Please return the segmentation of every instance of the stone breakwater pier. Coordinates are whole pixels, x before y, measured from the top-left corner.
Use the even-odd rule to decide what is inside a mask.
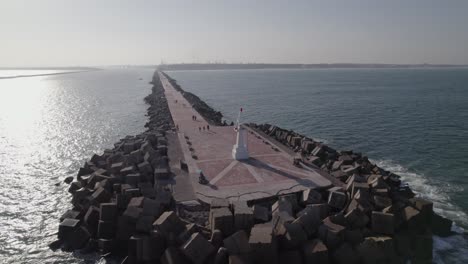
[[[139,135],[126,137],[101,154],[95,154],[79,171],[76,178],[67,178],[72,206],[60,219],[58,240],[50,245],[51,249],[78,250],[83,253],[98,252],[115,260],[121,258],[123,263],[192,263],[196,264],[259,263],[408,263],[432,263],[432,235],[450,236],[452,222],[434,213],[432,202],[416,197],[409,187],[401,183],[399,176],[378,167],[361,154],[350,151],[338,151],[295,132],[267,124],[248,124],[238,128],[246,130],[249,159],[237,160],[231,155],[237,132],[223,121],[221,113],[214,110],[196,96],[185,91],[165,73],[154,72],[152,93],[144,99],[149,105],[147,131]]]

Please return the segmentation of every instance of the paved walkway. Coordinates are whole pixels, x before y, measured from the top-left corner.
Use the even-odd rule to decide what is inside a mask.
[[[245,161],[238,161],[233,159],[231,154],[236,134],[232,126],[212,126],[207,130],[208,122],[194,110],[189,102],[172,86],[164,75],[160,75],[174,123],[179,127],[178,135],[184,157],[189,169],[189,173],[195,193],[199,199],[209,202],[213,197],[221,197],[233,200],[247,200],[263,198],[283,193],[295,192],[309,188],[317,188],[330,186],[331,182],[316,172],[302,169],[297,167],[292,164],[293,157],[253,131],[248,132],[248,142],[250,159]],[[198,183],[199,171],[203,171],[210,184],[204,185]],[[192,116],[196,116],[196,120],[192,120]]]

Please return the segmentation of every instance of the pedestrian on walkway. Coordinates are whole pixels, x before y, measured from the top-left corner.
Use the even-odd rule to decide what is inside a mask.
[[[199,127],[199,131],[201,132],[201,127]]]
[[[176,130],[179,131],[179,126],[180,125],[176,124]]]
[[[210,128],[209,125],[207,125],[207,129],[209,132]]]

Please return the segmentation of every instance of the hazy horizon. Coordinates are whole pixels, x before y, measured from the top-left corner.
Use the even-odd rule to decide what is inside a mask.
[[[96,67],[110,65],[154,65],[163,63],[204,63],[211,62],[234,63],[315,64],[321,63],[392,64],[437,64],[468,65],[468,15],[468,1],[403,0],[387,1],[358,0],[354,1],[313,1],[299,0],[289,4],[284,1],[175,1],[64,1],[54,0],[34,1],[18,0],[0,2],[0,31],[2,38],[0,49],[0,67]]]

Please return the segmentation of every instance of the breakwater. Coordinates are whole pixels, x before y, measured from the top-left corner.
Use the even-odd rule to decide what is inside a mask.
[[[168,166],[166,133],[174,129],[164,94],[160,92],[160,80],[155,73],[152,95],[146,100],[150,103],[148,131],[140,135],[125,138],[116,144],[114,149],[105,151],[103,155],[94,155],[79,172],[76,179],[66,179],[71,182],[70,191],[73,195],[73,209],[65,213],[59,228],[59,239],[52,247],[61,246],[65,249],[108,252],[125,257],[127,263],[161,262],[170,263],[294,263],[383,263],[389,261],[398,263],[410,259],[416,262],[429,262],[432,256],[432,233],[448,236],[451,222],[433,214],[430,202],[415,197],[409,187],[402,185],[397,176],[377,167],[369,162],[365,156],[349,151],[338,151],[293,132],[269,125],[253,125],[249,126],[276,140],[299,155],[294,161],[297,166],[320,168],[338,181],[334,187],[323,189],[315,189],[275,196],[268,199],[238,202],[214,198],[209,205],[200,206],[199,210],[208,210],[207,225],[192,223],[179,214],[170,190],[164,183],[173,176]]]
[[[207,120],[210,124],[215,125],[221,126],[223,125],[227,125],[225,121],[223,121],[223,116],[221,112],[217,111],[212,108],[197,96],[192,93],[185,91],[177,84],[176,80],[172,79],[170,76],[165,73],[162,74],[166,77],[176,90],[180,92],[188,102],[190,102],[195,110]]]

